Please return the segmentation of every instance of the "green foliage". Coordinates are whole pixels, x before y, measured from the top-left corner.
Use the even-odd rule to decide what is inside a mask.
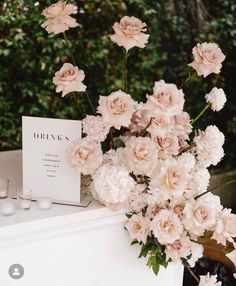
[[[144,257],[146,258],[148,255],[147,266],[150,268],[152,268],[153,272],[157,275],[159,271],[160,267],[160,266],[164,266],[165,268],[168,266],[168,262],[166,258],[166,255],[164,251],[165,250],[164,246],[160,245],[156,238],[152,235],[151,237],[149,236],[146,243],[144,244],[142,244],[141,251],[139,257],[139,258]],[[138,243],[137,240],[135,240],[130,244],[132,245]]]
[[[188,75],[189,69],[186,65],[192,60],[191,49],[199,41],[213,41],[218,43],[227,56],[220,75],[210,75],[205,79],[198,77],[187,83],[184,87],[184,92],[186,96],[186,109],[194,116],[202,109],[204,102],[204,96],[213,86],[224,87],[228,100],[225,109],[219,113],[208,111],[207,116],[198,121],[196,127],[204,129],[208,124],[216,124],[226,135],[226,142],[225,146],[226,156],[220,167],[235,168],[236,156],[235,152],[236,142],[236,103],[234,93],[236,64],[235,60],[236,34],[235,16],[236,12],[236,3],[232,0],[200,1],[188,0],[169,1],[163,0],[120,0],[114,1],[108,0],[74,1],[66,1],[74,3],[78,6],[78,13],[76,17],[80,25],[78,29],[71,29],[67,34],[68,39],[72,41],[75,47],[74,51],[79,67],[85,70],[86,76],[85,83],[94,104],[96,105],[100,94],[106,95],[115,90],[122,87],[123,67],[123,50],[111,42],[109,37],[112,33],[112,24],[125,15],[134,15],[147,23],[150,40],[145,49],[132,49],[131,54],[128,59],[128,90],[134,98],[140,101],[145,99],[146,94],[151,93],[154,82],[163,78],[168,82],[175,82],[179,87]],[[52,77],[65,61],[71,60],[62,35],[49,35],[39,26],[44,20],[41,14],[42,9],[57,1],[7,0],[0,4],[0,60],[1,64],[0,85],[0,150],[21,148],[21,115],[78,119],[85,113],[92,113],[88,104],[86,97],[82,94],[75,100],[69,96],[63,99],[55,92],[55,88],[52,83]],[[78,99],[81,105],[78,109]]]

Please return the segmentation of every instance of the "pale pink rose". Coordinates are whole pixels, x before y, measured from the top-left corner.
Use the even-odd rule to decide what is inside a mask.
[[[173,160],[166,160],[158,164],[158,165],[154,172],[151,180],[150,185],[154,186],[160,189],[163,196],[165,200],[170,199],[177,198],[181,197],[184,192],[189,180],[189,175],[184,167],[178,164],[177,160],[171,159]]]
[[[199,43],[193,48],[192,52],[194,57],[194,61],[188,65],[192,67],[192,68],[196,70],[196,71],[199,76],[203,75],[205,77],[212,73],[219,74],[222,66],[222,62],[224,61],[225,57],[218,45],[215,43],[207,43],[205,42],[201,44]]]
[[[131,192],[135,187],[135,182],[128,172],[123,168],[118,166],[114,166],[110,164],[105,164],[98,168],[97,170],[93,176],[92,175],[93,181],[93,186],[94,188],[93,193],[94,197],[100,201],[104,205],[113,210],[117,210],[122,209],[127,207],[129,197]]]
[[[217,282],[217,275],[210,275],[209,273],[205,276],[200,276],[200,281],[199,286],[221,286],[222,284],[221,282]]]
[[[117,129],[119,129],[123,126],[124,127],[128,127],[130,124],[132,115],[135,110],[135,103],[133,99],[132,99],[130,95],[120,90],[113,92],[108,96],[100,96],[98,109],[98,113],[100,113],[101,114],[103,119],[109,126],[113,126]]]
[[[86,86],[84,85],[82,81],[84,80],[85,76],[84,71],[79,69],[77,66],[73,66],[72,64],[68,63],[64,63],[61,69],[55,73],[55,75],[53,79],[53,82],[56,86],[56,92],[62,92],[62,97],[63,97],[67,94],[73,92],[83,92],[86,90]]]
[[[165,137],[166,134],[171,132],[172,130],[173,132],[174,121],[174,117],[165,116],[161,114],[152,116],[150,125],[147,129],[147,130],[151,135],[154,138],[158,136],[159,137]],[[149,121],[150,123],[150,120]]]
[[[93,140],[88,137],[85,137],[74,142],[74,143],[71,149],[70,154],[69,160],[73,166],[77,168],[78,171],[85,175],[89,175],[94,173],[98,167],[102,164],[103,160],[103,155],[100,144]]]
[[[153,90],[153,95],[148,96],[145,108],[154,114],[160,114],[160,113],[166,116],[170,116],[178,114],[182,112],[184,104],[184,95],[182,89],[178,90],[177,86],[174,84],[165,83],[164,79],[159,81],[155,83]]]
[[[186,202],[186,199],[182,198],[178,198],[180,199],[172,200],[170,202],[170,207],[173,212],[178,215],[179,219],[182,221],[184,218],[184,210]]]
[[[137,241],[142,242],[145,244],[150,231],[149,228],[149,220],[146,218],[141,215],[143,214],[134,214],[129,220],[127,224],[125,226],[128,231],[129,234],[131,239],[134,240],[136,239]]]
[[[213,230],[214,230],[212,238],[214,239],[220,244],[226,245],[226,241],[233,242],[233,238],[236,237],[236,215],[231,213],[231,209],[224,208],[219,214],[218,214],[215,226],[214,225]]]
[[[174,135],[176,134],[170,133],[163,136],[164,137],[156,136],[152,137],[153,141],[157,144],[158,148],[158,158],[164,160],[169,158],[173,156],[174,155],[178,155],[179,151],[179,141],[177,136]]]
[[[234,250],[227,254],[226,255],[233,263],[236,269],[236,249],[234,249]]]
[[[185,227],[191,234],[199,236],[199,235],[203,235],[206,230],[209,230],[215,225],[217,212],[221,210],[222,206],[220,205],[220,201],[218,196],[214,196],[213,194],[208,194],[196,200],[192,199],[186,201],[186,204],[184,210],[184,223]]]
[[[139,132],[147,127],[149,123],[151,118],[150,119],[149,112],[144,109],[145,108],[140,107],[132,114],[131,123],[129,126],[130,131],[131,133],[135,133]]]
[[[170,244],[174,243],[177,239],[179,239],[181,235],[183,232],[183,226],[180,221],[177,215],[171,211],[167,210],[161,210],[154,218],[151,222],[150,224],[150,228],[154,235],[157,239],[159,243],[164,244]]]
[[[226,102],[227,101],[226,96],[223,89],[222,88],[218,88],[214,87],[211,91],[211,92],[205,95],[206,101],[208,103],[210,103],[212,111],[220,111],[224,106]]]
[[[74,5],[70,4],[67,4],[61,1],[60,1],[56,3],[43,10],[42,15],[46,17],[47,20],[40,26],[44,28],[45,28],[48,33],[52,33],[56,34],[63,33],[70,28],[73,28],[78,26],[78,24],[75,19],[70,16],[74,11]]]
[[[174,116],[175,121],[174,130],[176,131],[174,131],[177,136],[181,136],[183,138],[188,139],[188,134],[191,133],[192,129],[191,120],[189,114],[186,112],[182,112],[179,114]]]
[[[155,143],[148,137],[136,137],[133,136],[126,142],[126,146],[123,150],[122,155],[124,159],[124,164],[128,171],[133,173],[137,175],[145,175],[150,176],[155,168],[158,161],[157,160],[157,147]]]
[[[144,33],[147,29],[146,28],[146,24],[137,18],[132,16],[133,17],[124,16],[120,21],[119,23],[117,22],[113,25],[113,29],[115,33],[111,36],[111,40],[117,44],[119,46],[120,46],[124,47],[126,51],[134,47],[144,48],[148,41],[149,35]]]
[[[180,262],[181,264],[181,258],[185,258],[186,259],[191,253],[191,242],[189,238],[186,234],[187,233],[183,233],[179,239],[175,240],[172,244],[168,244],[166,247],[165,251],[167,258],[167,260],[170,259],[174,262]]]

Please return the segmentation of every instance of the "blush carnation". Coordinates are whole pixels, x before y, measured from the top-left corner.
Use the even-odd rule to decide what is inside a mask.
[[[43,10],[42,15],[46,17],[47,20],[40,26],[44,28],[45,28],[48,33],[52,33],[56,34],[63,33],[70,28],[73,28],[78,26],[78,24],[75,19],[70,16],[74,11],[74,5],[70,4],[67,4],[61,1],[60,1],[56,3]]]
[[[120,20],[119,24],[117,21],[113,26],[113,29],[115,33],[111,36],[111,40],[117,44],[119,46],[121,46],[125,48],[126,52],[130,49],[134,47],[144,48],[148,41],[149,35],[144,33],[147,29],[146,28],[146,24],[137,18],[132,16],[132,17],[125,16]]]
[[[224,61],[225,57],[218,45],[215,43],[206,43],[206,42],[201,44],[199,43],[193,48],[192,52],[194,57],[194,61],[188,65],[194,68],[199,76],[203,75],[205,77],[212,73],[219,74],[222,66],[222,62]]]
[[[200,276],[200,281],[198,286],[221,286],[222,284],[221,282],[217,282],[217,275],[210,275],[208,272],[206,276]]]
[[[109,127],[103,120],[102,117],[98,116],[93,116],[87,115],[82,121],[83,132],[87,134],[87,136],[88,136],[95,141],[100,142],[104,141],[106,138],[110,128]]]
[[[128,201],[128,208],[133,211],[137,213],[144,209],[147,204],[147,196],[145,192],[146,188],[147,188],[146,184],[137,184],[135,188],[131,191]]]
[[[80,172],[84,175],[89,175],[94,173],[98,167],[102,164],[103,160],[103,156],[100,144],[93,140],[88,137],[85,137],[74,142],[70,152],[70,157],[69,159],[72,165]]]
[[[213,111],[220,111],[224,106],[226,102],[226,96],[223,89],[214,87],[208,95],[207,93],[205,97],[207,102],[211,104],[211,107]]]
[[[53,82],[56,86],[56,92],[62,92],[62,97],[63,97],[67,94],[73,92],[82,92],[86,91],[86,85],[84,85],[82,81],[84,80],[85,76],[84,72],[83,70],[79,70],[77,66],[73,66],[72,64],[68,63],[64,63],[61,69],[55,73],[55,75],[53,79]]]
[[[129,220],[125,227],[127,229],[131,239],[134,240],[136,240],[140,242],[146,243],[149,232],[149,220],[146,218],[141,215],[143,214],[134,214]]]
[[[150,228],[154,235],[161,244],[170,244],[174,243],[177,239],[179,239],[183,231],[183,226],[180,221],[177,215],[171,211],[167,210],[161,210],[153,219],[150,224]]]
[[[196,145],[196,146],[194,150],[196,153],[199,166],[204,167],[208,167],[212,164],[214,166],[218,164],[223,157],[224,155],[224,151],[222,147],[222,146],[224,142],[224,137],[223,133],[219,131],[219,130],[216,126],[212,126],[212,125],[207,127],[205,131],[201,131],[193,140]]]
[[[135,103],[133,99],[132,99],[130,95],[120,90],[119,91],[113,92],[108,96],[100,96],[99,102],[98,111],[102,116],[103,120],[110,126],[114,126],[116,129],[120,129],[123,125],[123,127],[128,127],[130,124],[132,115],[135,110]]]
[[[203,255],[204,248],[203,247],[201,244],[197,243],[191,241],[191,254],[192,254],[189,260],[188,261],[188,265],[189,263],[190,267],[194,267],[196,263]]]
[[[104,164],[99,168],[93,176],[93,182],[95,194],[99,201],[108,207],[115,209],[119,209],[123,208],[127,206],[129,196],[131,192],[135,187],[135,182],[126,170],[120,167],[108,164]]]
[[[182,90],[181,89],[179,90],[175,84],[171,84],[167,83],[166,84],[164,80],[161,80],[157,82],[156,81],[153,90],[153,95],[149,96],[148,97],[147,102],[145,108],[154,114],[160,114],[160,113],[167,116],[175,115],[181,113],[183,109],[184,103],[184,95]]]

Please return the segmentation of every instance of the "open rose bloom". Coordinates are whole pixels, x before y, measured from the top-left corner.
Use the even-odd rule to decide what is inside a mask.
[[[140,256],[148,256],[148,264],[157,275],[157,265],[162,265],[166,267],[169,262],[182,263],[193,266],[203,254],[204,247],[198,242],[198,238],[210,233],[215,241],[223,245],[232,244],[236,235],[236,216],[222,206],[219,197],[208,192],[210,175],[207,168],[217,165],[224,155],[224,135],[216,126],[210,125],[203,131],[194,129],[195,120],[191,120],[191,116],[184,110],[184,106],[186,97],[182,89],[175,84],[159,79],[153,83],[153,92],[142,102],[135,101],[133,95],[124,90],[115,90],[98,98],[97,113],[93,115],[87,115],[83,120],[83,138],[74,142],[68,156],[70,163],[76,168],[79,173],[92,176],[93,181],[91,187],[94,198],[113,210],[129,209],[128,218],[125,228],[129,234],[133,244],[138,243],[141,248]],[[110,39],[128,52],[133,47],[144,48],[148,41],[149,36],[146,32],[147,28],[146,24],[134,17],[125,16],[113,26],[114,33]],[[214,43],[202,43],[193,48],[194,61],[189,65],[196,70],[198,75],[206,76],[212,73],[219,74],[225,57],[218,45]],[[62,97],[71,92],[82,92],[87,89],[83,82],[85,75],[78,67],[66,62],[52,80],[56,86],[56,92],[62,92]],[[59,33],[70,27],[76,26],[76,22],[70,16],[73,10],[71,5],[58,2],[42,12],[48,21],[42,25],[50,32]],[[207,109],[209,106],[215,111],[221,110],[226,102],[226,98],[222,89],[213,88],[211,92],[205,96]],[[201,278],[200,285],[221,285],[214,277],[207,276]],[[235,263],[235,249],[226,255]]]
[[[70,16],[74,11],[74,5],[70,4],[67,4],[61,1],[57,2],[58,3],[53,4],[49,7],[43,11],[42,15],[47,19],[41,26],[46,29],[47,32],[56,34],[63,33],[70,28],[73,28],[78,26],[78,24],[74,18]]]

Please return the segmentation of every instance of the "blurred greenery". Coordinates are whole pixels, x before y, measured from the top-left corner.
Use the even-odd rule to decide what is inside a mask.
[[[123,50],[111,42],[109,37],[112,33],[112,24],[125,15],[131,15],[141,18],[148,26],[148,31],[151,35],[149,43],[145,49],[133,49],[128,61],[128,75],[129,91],[136,100],[144,100],[147,93],[151,93],[154,82],[163,78],[168,82],[174,82],[180,86],[187,76],[189,71],[186,65],[192,61],[192,48],[196,43],[205,41],[218,43],[227,57],[220,75],[211,75],[204,79],[200,77],[196,78],[184,86],[184,91],[186,99],[186,108],[194,117],[204,105],[204,96],[214,86],[223,87],[226,93],[228,101],[224,109],[218,113],[208,111],[206,116],[199,121],[196,127],[204,129],[208,124],[215,124],[225,133],[226,137],[225,149],[226,155],[219,168],[230,169],[236,167],[236,105],[235,94],[236,54],[235,50],[236,44],[236,2],[232,0],[131,0],[121,1],[100,0],[86,1],[66,1],[76,4],[78,8],[78,12],[75,16],[80,24],[79,28],[72,29],[66,34],[70,40],[74,39],[75,50],[78,66],[86,71],[85,83],[95,105],[100,94],[106,95],[114,90],[122,87]],[[70,61],[70,57],[66,48],[62,35],[49,35],[40,26],[44,19],[41,14],[43,9],[56,1],[11,0],[0,2],[0,61],[1,65],[0,82],[0,150],[7,150],[21,148],[21,115],[63,118],[81,118],[77,103],[69,96],[63,99],[55,92],[55,88],[52,83],[52,77],[65,61]],[[85,96],[80,95],[82,112],[91,113]]]

